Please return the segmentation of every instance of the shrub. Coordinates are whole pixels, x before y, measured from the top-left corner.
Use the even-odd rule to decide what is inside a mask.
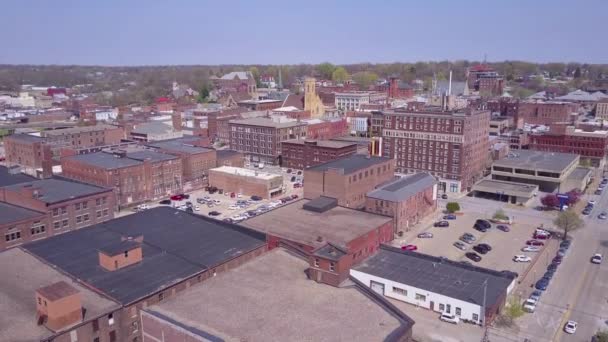
[[[448,202],[446,206],[447,211],[451,213],[453,213],[459,211],[460,209],[459,203],[455,202]]]

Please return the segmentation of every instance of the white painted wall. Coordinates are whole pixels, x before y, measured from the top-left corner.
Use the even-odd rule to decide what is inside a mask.
[[[451,308],[450,313],[455,314],[457,307],[461,309],[460,319],[464,319],[473,320],[473,314],[477,314],[479,319],[483,318],[481,306],[439,294],[430,292],[426,290],[417,288],[404,284],[399,283],[355,270],[351,269],[349,274],[367,286],[370,286],[372,280],[373,282],[384,284],[384,295],[404,302],[428,309],[430,309],[430,302],[434,301],[434,312],[440,312],[440,304],[444,304],[444,312],[446,312],[446,305],[450,304]],[[408,291],[406,296],[393,291],[393,286]],[[426,301],[416,300],[416,294],[418,294],[426,296]]]

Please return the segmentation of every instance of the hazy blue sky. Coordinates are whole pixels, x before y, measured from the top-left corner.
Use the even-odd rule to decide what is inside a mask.
[[[154,0],[74,0],[52,1],[4,0],[0,12],[0,63],[23,64],[86,64],[109,65],[174,64],[283,64],[331,62],[340,63],[471,59],[482,60],[485,53],[490,61],[513,59],[544,62],[548,61],[608,63],[608,30],[607,26],[608,0],[447,0],[393,1],[387,0],[313,1],[219,0],[215,1],[193,0],[158,1]]]

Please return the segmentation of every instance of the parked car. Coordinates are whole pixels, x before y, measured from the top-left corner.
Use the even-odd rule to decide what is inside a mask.
[[[564,259],[560,256],[556,255],[553,259],[552,262],[556,264],[561,264],[563,260]]]
[[[443,216],[443,220],[454,220],[458,217],[454,214],[450,214]]]
[[[478,262],[481,261],[482,257],[477,254],[473,252],[468,252],[464,255],[468,258],[474,261],[474,262]]]
[[[453,243],[453,246],[460,250],[465,251],[468,247],[464,243],[460,241],[457,241]]]
[[[531,298],[528,298],[523,304],[523,310],[530,313],[533,313],[535,310],[537,302],[538,301]]]
[[[529,256],[523,255],[517,255],[513,257],[513,261],[516,262],[530,262],[532,260]]]
[[[200,211],[200,207],[198,205],[191,207],[195,210],[193,211]]]
[[[560,248],[564,248],[568,249],[570,247],[571,243],[572,240],[563,240],[560,244]]]
[[[180,201],[185,198],[186,197],[184,197],[181,195],[174,195],[170,197],[170,199],[176,201]]]
[[[555,263],[551,263],[547,268],[547,270],[549,270],[556,271],[559,265],[560,264]]]
[[[585,208],[582,212],[583,215],[590,215],[590,214],[592,210],[592,208],[587,208],[589,207]]]
[[[296,177],[294,176],[292,176],[290,180],[292,183],[296,181]]]
[[[418,249],[416,245],[408,244],[409,245],[405,245],[401,247],[402,250],[411,251],[416,251]]]
[[[501,231],[506,232],[510,232],[510,230],[509,226],[505,225],[497,225],[497,227],[496,228]]]
[[[433,238],[434,235],[430,232],[424,232],[419,234],[416,236],[419,238]]]
[[[595,200],[589,200],[588,203],[588,205],[593,206],[597,203],[596,202]]]
[[[549,284],[549,280],[545,278],[542,278],[536,282],[535,287],[538,290],[545,291],[547,288]]]
[[[529,298],[533,299],[538,302],[540,300],[540,296],[541,298],[543,292],[538,290],[534,290],[530,296]]]
[[[261,196],[253,195],[252,197],[251,195],[251,200],[254,201],[261,201],[263,198]]]
[[[446,313],[442,313],[440,317],[440,321],[441,319],[442,321],[454,324],[458,324],[460,319],[459,318],[459,317],[453,314]]]
[[[546,234],[542,234],[534,233],[533,236],[534,239],[541,240],[545,240],[549,239],[550,236]]]
[[[239,206],[234,204],[232,205],[231,205],[227,208],[230,210],[235,210],[239,209]]]
[[[479,245],[477,245],[473,247],[473,250],[480,254],[484,255],[488,253],[489,252],[488,250],[484,248]]]
[[[568,333],[569,334],[575,334],[575,333],[577,329],[577,322],[570,320],[565,324],[564,328],[564,332]]]
[[[469,244],[471,244],[476,241],[476,237],[469,233],[464,233],[460,238],[460,240]]]
[[[171,204],[171,200],[170,199],[167,199],[159,201],[159,204],[164,205],[169,205]]]
[[[600,219],[604,220],[608,218],[608,214],[605,212],[603,212],[599,214],[598,217]]]
[[[302,175],[302,171],[298,171],[297,174],[298,175]]]
[[[512,224],[512,218],[508,216],[504,217],[506,218],[494,218],[490,220],[493,222],[499,224]]]
[[[444,199],[448,199],[447,193],[446,195],[445,193],[441,195],[441,198]]]
[[[544,243],[540,241],[536,240],[528,240],[527,242],[526,240],[526,245],[531,246],[544,246]]]
[[[294,190],[296,188],[300,188],[302,185],[299,183],[294,183],[293,186]]]
[[[449,222],[447,221],[439,221],[434,223],[434,227],[449,227]]]
[[[601,264],[602,260],[603,260],[603,256],[601,254],[597,253],[593,255],[591,259],[591,263],[596,264]]]
[[[564,257],[567,253],[567,249],[563,248],[560,248],[557,253],[558,256]]]
[[[526,252],[540,252],[541,248],[538,246],[526,246],[522,248],[521,251]]]
[[[597,190],[593,193],[596,195],[601,195],[602,193],[602,191],[598,189],[599,190]]]
[[[292,172],[292,169],[286,169],[288,170],[285,172],[290,173]]]
[[[296,194],[292,194],[294,195],[291,195],[292,200],[295,199],[299,198],[300,197]]]
[[[491,223],[488,221],[480,219],[478,219],[475,223],[473,227],[475,229],[481,232],[485,232],[491,228]]]
[[[217,211],[211,211],[210,213],[209,211],[209,216],[217,216],[221,215],[221,213]]]

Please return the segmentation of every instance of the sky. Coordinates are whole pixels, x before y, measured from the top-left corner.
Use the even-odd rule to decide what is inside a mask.
[[[608,30],[605,16],[608,11],[608,0],[364,0],[310,0],[304,1],[246,0],[164,0],[4,0],[0,12],[0,64],[161,65],[204,64],[290,64],[331,62],[336,64],[432,61],[468,59],[493,61],[520,60],[536,62],[569,62],[608,63]]]

